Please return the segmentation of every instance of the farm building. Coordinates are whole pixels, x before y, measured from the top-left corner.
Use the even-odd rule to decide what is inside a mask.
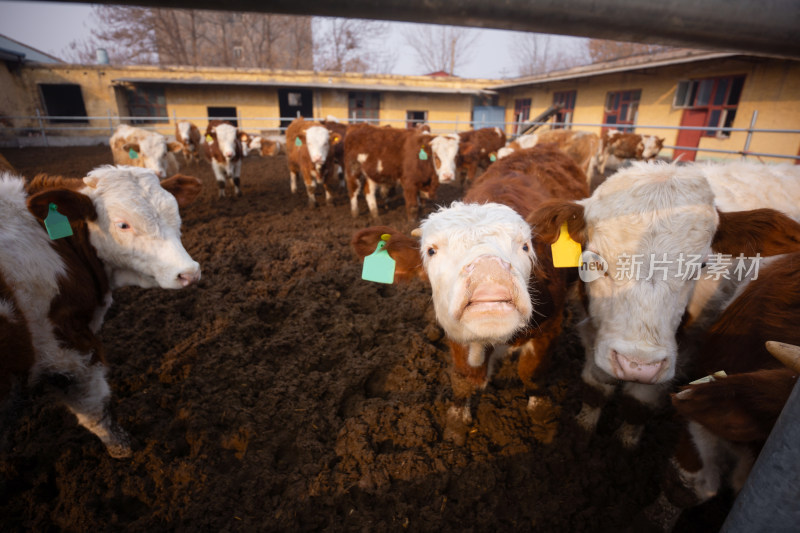
[[[240,68],[83,65],[41,62],[37,56],[4,60],[0,73],[6,98],[0,102],[0,117],[4,117],[0,141],[8,147],[42,143],[45,134],[49,144],[75,144],[76,136],[92,143],[104,139],[120,120],[150,125],[169,135],[174,129],[174,120],[186,118],[203,124],[208,117],[229,117],[245,130],[261,131],[283,129],[294,116],[368,120],[384,125],[400,126],[428,121],[435,131],[462,131],[472,127],[503,126],[508,136],[518,132],[521,124],[558,105],[555,122],[600,133],[604,125],[665,137],[664,156],[680,156],[682,160],[736,158],[742,150],[774,163],[797,157],[800,140],[800,62],[795,60],[675,48],[661,53],[627,58],[512,80],[465,79],[442,75],[408,76]]]

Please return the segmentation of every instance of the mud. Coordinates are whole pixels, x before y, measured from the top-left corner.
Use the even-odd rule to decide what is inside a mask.
[[[551,532],[616,531],[626,528],[635,514],[656,498],[674,438],[669,412],[655,414],[647,425],[640,448],[625,452],[612,435],[619,421],[613,404],[604,412],[597,435],[587,438],[572,421],[580,406],[581,349],[570,327],[560,340],[552,365],[541,381],[539,408],[530,410],[512,358],[505,361],[477,403],[460,445],[445,437],[451,396],[448,354],[433,316],[429,290],[422,281],[389,286],[360,281],[360,267],[348,245],[353,232],[368,225],[364,200],[360,218],[352,219],[344,191],[335,198],[335,205],[308,209],[304,192],[290,193],[285,157],[249,157],[242,166],[243,197],[219,199],[209,165],[197,163],[181,170],[204,180],[202,198],[183,212],[183,244],[204,269],[200,285],[180,291],[128,288],[117,291],[103,328],[115,414],[134,439],[134,455],[128,460],[111,459],[98,439],[77,425],[67,409],[40,398],[25,406],[0,451],[0,528],[5,531],[437,531],[532,531]],[[4,154],[23,176],[47,172],[80,177],[96,165],[112,163],[108,147],[3,150]],[[677,531],[717,531],[731,503],[728,494],[681,518]],[[383,207],[383,223],[408,229],[401,197]],[[459,186],[441,186],[437,201],[446,204],[462,195]]]

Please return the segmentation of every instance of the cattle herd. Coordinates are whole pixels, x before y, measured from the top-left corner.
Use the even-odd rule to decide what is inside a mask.
[[[286,153],[290,191],[296,192],[299,173],[311,208],[321,187],[327,203],[345,189],[353,217],[360,217],[359,194],[363,194],[372,224],[352,235],[351,247],[362,260],[382,247],[394,262],[394,282],[422,278],[430,287],[436,322],[444,331],[452,366],[452,403],[447,413],[449,427],[473,426],[480,398],[500,360],[513,354],[530,410],[543,400],[538,390],[548,379],[548,362],[566,326],[565,315],[574,313],[585,356],[578,423],[590,440],[604,408],[616,395],[623,421],[615,433],[622,447],[636,449],[651,413],[671,403],[680,433],[661,495],[636,519],[670,531],[683,510],[712,498],[726,483],[739,491],[797,378],[800,303],[800,167],[746,162],[674,164],[654,160],[664,139],[619,132],[593,133],[561,129],[521,136],[509,142],[498,127],[451,134],[433,134],[427,126],[404,129],[360,124],[346,126],[330,117],[324,121],[294,119],[282,137],[247,133],[224,121],[211,120],[204,132],[186,120],[176,123],[175,143],[152,131],[122,125],[109,140],[115,166],[98,167],[81,180],[42,175],[26,180],[9,170],[0,175],[0,337],[4,353],[0,368],[3,431],[14,422],[13,396],[29,392],[54,394],[116,459],[131,456],[130,438],[108,411],[110,391],[100,330],[114,289],[129,286],[181,289],[199,281],[201,269],[181,245],[180,212],[200,194],[201,181],[179,173],[179,160],[210,162],[220,197],[242,195],[242,159],[252,153],[267,157]],[[380,225],[379,191],[385,198],[399,185],[409,228]],[[423,201],[435,201],[438,185],[451,182],[463,190],[462,198],[421,218]],[[576,245],[571,266],[556,267],[557,240]],[[605,177],[611,158],[636,160]],[[66,236],[53,238],[58,216],[66,217]],[[463,446],[463,431],[444,434]]]

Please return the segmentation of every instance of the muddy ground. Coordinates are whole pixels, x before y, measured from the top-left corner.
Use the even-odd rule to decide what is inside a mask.
[[[421,281],[389,286],[360,281],[360,266],[348,245],[353,232],[368,225],[363,198],[361,217],[353,220],[343,191],[332,207],[307,208],[304,193],[290,194],[285,157],[246,159],[242,173],[244,197],[219,199],[209,165],[193,164],[182,170],[204,180],[203,196],[182,213],[185,247],[203,268],[200,285],[179,291],[131,288],[119,289],[102,330],[116,417],[135,439],[132,459],[112,460],[98,439],[78,425],[67,409],[39,399],[29,405],[8,435],[8,445],[0,453],[0,526],[3,530],[126,531],[526,531],[555,532],[616,531],[626,527],[634,515],[656,497],[673,439],[669,412],[653,415],[638,451],[625,452],[612,436],[618,422],[613,404],[603,414],[598,433],[588,443],[572,419],[580,408],[579,389],[582,353],[571,329],[561,339],[551,368],[541,382],[541,392],[553,405],[530,413],[513,358],[505,362],[473,410],[475,420],[461,445],[443,437],[451,398],[449,356],[433,316],[429,290]],[[2,150],[23,176],[47,171],[75,177],[112,160],[108,147]],[[730,504],[730,496],[716,499],[679,521],[677,531],[716,531]],[[383,209],[383,222],[408,229],[401,198]],[[461,196],[459,186],[441,186],[437,201],[445,204]]]

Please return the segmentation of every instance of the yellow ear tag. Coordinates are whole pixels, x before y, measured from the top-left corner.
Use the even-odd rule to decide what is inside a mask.
[[[213,142],[213,137],[209,134],[207,134],[206,137],[206,142],[209,143],[209,144]]]
[[[386,244],[390,237],[390,234],[382,234],[375,251],[370,255],[365,257],[362,270],[362,279],[379,283],[392,284],[394,280],[395,267],[396,263],[385,248]]]
[[[561,225],[561,230],[557,241],[551,245],[552,254],[554,267],[558,268],[581,267],[581,245],[573,240],[569,235],[566,221]]]

